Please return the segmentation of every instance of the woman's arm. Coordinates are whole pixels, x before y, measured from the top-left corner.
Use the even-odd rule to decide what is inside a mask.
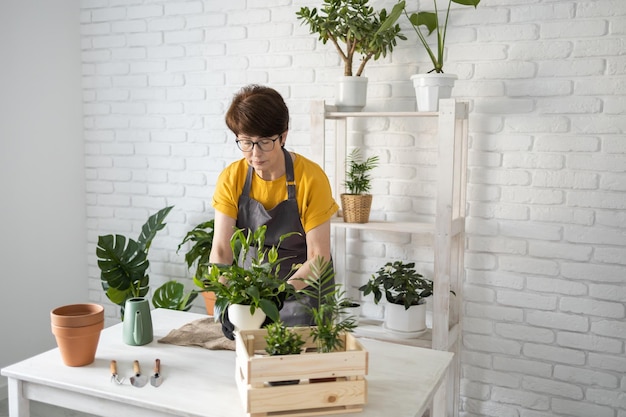
[[[307,261],[289,278],[288,282],[294,286],[297,291],[306,287],[306,283],[303,280],[309,277],[311,273],[311,263],[319,256],[323,257],[327,261],[331,259],[330,246],[330,219],[306,233],[307,251]]]
[[[233,261],[233,254],[230,244],[230,240],[233,234],[236,221],[237,220],[217,210],[215,211],[214,226],[214,234],[212,246],[209,258],[209,262],[230,265]]]

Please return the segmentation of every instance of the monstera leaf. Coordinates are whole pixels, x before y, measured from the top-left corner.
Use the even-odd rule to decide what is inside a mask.
[[[155,308],[163,308],[177,310],[188,311],[191,307],[193,302],[198,295],[198,292],[192,291],[185,295],[185,289],[183,284],[173,280],[167,282],[157,289],[153,295],[152,302]]]

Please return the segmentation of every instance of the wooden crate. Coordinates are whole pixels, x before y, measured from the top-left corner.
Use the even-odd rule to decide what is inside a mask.
[[[251,417],[271,416],[294,417],[324,415],[362,411],[364,405],[367,401],[367,391],[368,353],[354,336],[349,333],[342,336],[344,349],[336,352],[324,353],[310,352],[316,345],[309,336],[310,328],[306,327],[293,328],[301,334],[308,352],[298,355],[270,356],[265,352],[265,329],[240,332],[236,338],[236,381],[246,414]],[[291,385],[273,386],[268,383],[287,380],[299,380],[299,384]],[[331,381],[317,382],[321,378],[331,378]]]

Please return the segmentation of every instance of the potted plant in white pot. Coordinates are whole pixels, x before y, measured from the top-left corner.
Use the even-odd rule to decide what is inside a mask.
[[[433,282],[415,271],[415,262],[407,263],[400,261],[388,262],[375,273],[366,284],[358,288],[365,295],[374,294],[374,301],[377,305],[384,295],[388,303],[385,307],[385,329],[392,333],[408,337],[417,336],[426,330],[426,307],[425,298],[433,295]]]
[[[393,51],[393,47],[397,45],[397,39],[407,39],[401,32],[399,24],[387,24],[383,30],[382,25],[388,18],[387,12],[384,8],[377,12],[368,4],[368,0],[324,0],[321,9],[303,7],[296,13],[297,18],[308,25],[311,33],[317,33],[321,42],[325,44],[329,41],[333,44],[342,60],[344,65],[344,75],[339,80],[335,104],[340,111],[359,111],[366,105],[367,83],[367,78],[362,76],[365,66],[371,59],[376,60]],[[361,56],[361,61],[356,71],[352,71],[356,60]]]
[[[371,188],[371,182],[370,171],[378,166],[379,156],[372,156],[364,160],[361,157],[359,148],[356,148],[349,154],[347,162],[345,186],[346,192],[341,194],[340,197],[344,222],[351,223],[368,223],[373,196],[369,192]]]
[[[434,67],[425,74],[416,74],[411,76],[416,93],[418,111],[438,111],[439,98],[449,98],[457,76],[453,74],[448,74],[443,72],[445,44],[451,4],[455,3],[461,5],[472,6],[476,8],[481,0],[449,0],[442,21],[440,21],[440,11],[437,4],[437,0],[433,0],[434,12],[421,11],[410,14],[406,11],[406,2],[402,0],[395,5],[390,13],[388,18],[378,30],[384,31],[390,26],[396,23],[402,14],[406,15],[418,38],[420,43],[425,49]],[[420,25],[427,29],[427,36],[436,31],[437,40],[434,52],[421,31]]]
[[[213,291],[216,296],[215,309],[222,314],[227,310],[230,322],[235,326],[235,331],[259,329],[267,317],[274,322],[279,321],[279,307],[280,303],[295,292],[294,287],[279,277],[280,265],[281,260],[278,256],[278,249],[283,240],[294,233],[282,235],[277,246],[273,246],[268,249],[264,247],[266,226],[262,226],[254,231],[237,229],[231,238],[230,244],[236,259],[231,265],[211,264],[201,277],[193,277],[196,285],[209,291]],[[250,266],[245,267],[244,259],[252,260]]]

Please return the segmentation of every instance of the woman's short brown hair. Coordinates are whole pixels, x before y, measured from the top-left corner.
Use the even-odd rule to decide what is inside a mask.
[[[253,137],[270,137],[284,132],[288,130],[289,117],[289,111],[281,95],[275,90],[269,87],[257,85],[249,85],[242,88],[234,97],[225,117],[225,120],[228,127],[235,135],[245,134]]]

